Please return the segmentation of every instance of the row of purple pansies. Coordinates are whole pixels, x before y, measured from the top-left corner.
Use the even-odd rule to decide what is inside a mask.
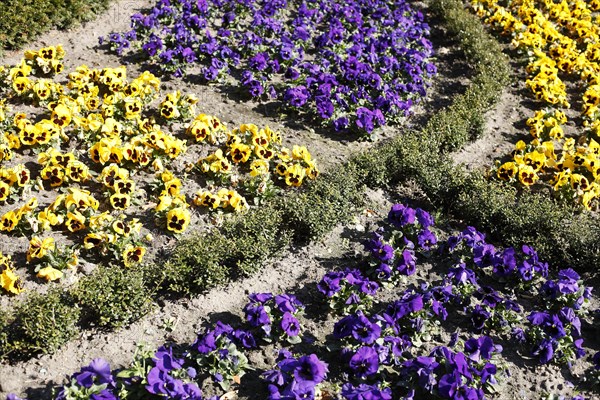
[[[405,0],[384,1],[374,0],[159,0],[147,14],[136,13],[131,17],[132,29],[124,33],[115,33],[101,39],[120,55],[137,48],[148,61],[168,73],[183,77],[190,66],[201,65],[200,78],[208,82],[218,81],[226,75],[235,78],[252,97],[277,99],[289,109],[301,111],[340,132],[353,131],[369,134],[377,127],[402,119],[410,113],[413,103],[425,94],[429,79],[437,71],[431,60],[433,49],[428,39],[429,27],[423,20],[422,13],[413,9]]]
[[[425,211],[395,204],[390,211],[386,223],[365,240],[366,255],[359,268],[348,268],[327,272],[317,286],[332,316],[338,319],[326,344],[331,354],[301,354],[292,345],[305,343],[301,322],[305,306],[291,294],[253,293],[244,309],[245,326],[235,328],[222,322],[198,335],[197,340],[188,348],[162,347],[156,351],[140,350],[129,368],[113,371],[105,360],[97,359],[73,375],[57,396],[58,400],[143,398],[202,399],[201,384],[207,378],[226,392],[233,383],[246,384],[240,378],[251,368],[245,353],[267,343],[288,344],[278,352],[274,368],[262,373],[269,399],[313,399],[326,392],[331,398],[356,399],[416,399],[425,396],[447,399],[484,399],[498,383],[496,376],[504,372],[497,361],[501,358],[502,346],[496,342],[504,341],[516,346],[527,343],[541,363],[556,362],[568,363],[583,356],[580,316],[584,315],[592,288],[584,287],[573,269],[560,270],[552,279],[548,267],[531,247],[498,249],[486,242],[485,235],[470,227],[438,244],[433,217]],[[448,266],[447,273],[436,283],[408,284],[422,256]],[[448,345],[424,346],[424,342],[433,341],[450,313],[470,323],[470,334],[451,333]],[[383,286],[399,289],[397,300],[377,305],[375,299]],[[600,352],[591,357],[595,376],[600,369]],[[336,377],[329,376],[328,358],[335,361]]]

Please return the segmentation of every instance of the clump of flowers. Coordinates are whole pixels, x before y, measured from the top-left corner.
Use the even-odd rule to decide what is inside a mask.
[[[565,307],[558,312],[538,311],[532,311],[527,318],[532,326],[526,332],[529,340],[533,345],[532,353],[539,358],[541,363],[547,363],[551,361],[555,361],[561,363],[569,363],[572,359],[580,358],[586,353],[582,347],[583,341],[581,337],[581,324],[580,320],[571,308]]]
[[[36,229],[36,224],[34,216],[34,212],[38,205],[38,201],[36,197],[33,197],[20,207],[11,210],[3,214],[0,218],[0,231],[9,232],[15,231],[24,233],[24,232]]]
[[[73,187],[69,187],[68,192],[58,195],[55,200],[42,211],[37,214],[37,230],[42,231],[48,230],[63,225],[69,232],[74,233],[86,229],[90,219],[98,209],[99,203],[97,199],[87,190],[80,189]]]
[[[272,400],[286,398],[294,398],[313,399],[318,398],[320,391],[319,384],[323,382],[327,376],[328,370],[328,365],[322,361],[314,354],[307,355],[296,357],[288,351],[284,349],[279,352],[276,367],[272,370],[264,372],[261,376],[268,384],[269,395],[267,399]]]
[[[118,210],[126,210],[131,205],[134,195],[136,186],[135,182],[131,177],[128,169],[119,167],[118,165],[113,163],[103,168],[103,169],[98,179],[105,187],[108,191],[109,202],[113,209]]]
[[[0,287],[8,293],[13,294],[18,294],[22,292],[22,281],[16,273],[13,264],[12,260],[10,255],[5,255],[0,251]]]
[[[290,2],[270,1],[265,5],[250,1],[242,5],[233,1],[209,1],[198,4],[182,0],[160,2],[146,15],[137,13],[131,17],[132,29],[126,33],[114,33],[103,39],[117,55],[134,48],[162,71],[179,77],[184,75],[188,66],[200,64],[202,77],[208,82],[223,81],[235,77],[237,86],[252,97],[278,99],[290,112],[297,112],[341,132],[356,131],[369,135],[378,127],[400,120],[409,115],[412,107],[425,93],[429,78],[437,72],[431,61],[432,46],[428,39],[429,29],[421,13],[402,0],[389,3],[379,2],[374,5],[358,1],[347,2],[294,0]],[[285,11],[289,7],[299,11],[291,15]]]
[[[108,258],[109,263],[117,261],[128,267],[141,263],[146,252],[146,248],[141,237],[141,232],[142,224],[135,218],[128,220],[126,215],[122,214],[116,217],[106,212],[89,218],[89,231],[83,239],[83,247],[91,258],[97,257],[101,259]]]
[[[51,187],[55,187],[74,182],[81,183],[85,182],[91,178],[88,165],[78,160],[73,152],[62,153],[54,148],[50,148],[48,152],[43,152],[38,155],[38,163],[43,166],[41,173],[41,178],[46,181],[49,181]]]
[[[62,59],[63,61],[65,54],[65,52],[61,44],[56,46],[50,46],[42,48],[36,51],[29,50],[24,53],[25,65],[30,66],[31,68],[31,73],[35,74],[39,69],[43,74],[50,75],[61,73],[63,69]]]
[[[218,143],[216,135],[226,134],[226,139],[220,148],[197,162],[196,169],[207,177],[210,186],[229,186],[242,193],[241,206],[231,206],[237,211],[243,210],[249,196],[255,205],[279,192],[279,187],[300,187],[305,179],[316,179],[319,173],[317,165],[306,147],[294,145],[291,150],[281,145],[281,134],[267,127],[261,128],[253,124],[244,124],[229,132],[217,121],[205,116],[206,122],[199,123],[197,119],[191,124],[195,127],[191,130],[206,137]],[[233,202],[220,204],[222,197],[209,190],[201,190],[196,195],[195,204],[207,207],[210,209],[225,208]],[[216,128],[209,127],[211,122]]]
[[[160,175],[157,185],[158,188],[163,190],[159,194],[158,202],[154,208],[155,214],[160,223],[166,225],[167,230],[175,234],[182,234],[187,228],[191,220],[191,214],[189,210],[189,206],[184,195],[181,191],[182,183],[172,172],[165,170]]]
[[[256,344],[253,336],[250,332],[238,329],[234,330],[231,326],[223,323],[219,321],[214,329],[206,331],[198,336],[192,347],[194,352],[191,357],[195,356],[195,360],[200,371],[209,373],[223,390],[229,390],[232,383],[239,383],[241,378],[250,367],[246,355],[237,347],[240,346],[245,349],[255,348]]]
[[[109,363],[102,359],[98,358],[93,360],[88,366],[82,367],[80,371],[72,375],[69,384],[64,385],[56,397],[56,400],[98,399],[115,400],[119,398],[117,394],[115,377],[112,373]]]
[[[168,398],[186,400],[202,400],[201,390],[194,381],[197,373],[193,367],[185,367],[185,359],[174,354],[173,349],[162,346],[155,352],[139,347],[133,362],[129,368],[120,371],[115,375],[119,380],[119,394],[124,393],[124,397],[131,396],[135,398]]]
[[[37,277],[49,281],[60,280],[64,275],[63,271],[68,269],[72,270],[79,264],[78,251],[74,249],[66,247],[60,248],[56,246],[54,238],[50,237],[42,238],[35,236],[30,240],[29,248],[27,252],[27,262],[35,265],[35,270]]]
[[[254,293],[249,296],[250,301],[243,309],[245,317],[249,324],[254,330],[255,334],[267,341],[282,339],[293,344],[301,342],[301,325],[297,318],[303,310],[304,306],[295,296],[288,294],[274,295],[270,293]]]
[[[378,278],[378,280],[396,282],[403,276],[410,276],[416,272],[417,253],[426,254],[437,246],[437,237],[430,229],[434,224],[434,219],[429,213],[419,208],[415,209],[396,203],[391,209],[388,215],[385,226],[372,233],[372,238],[365,243],[365,247],[371,257],[367,269],[369,276]]]
[[[25,191],[30,188],[33,183],[31,179],[31,171],[23,164],[19,164],[10,168],[4,167],[0,168],[0,201],[12,200],[22,196]]]
[[[547,363],[551,361],[556,361],[560,363],[568,363],[574,359],[583,357],[585,353],[582,347],[583,341],[581,337],[581,324],[580,315],[585,315],[587,306],[591,297],[592,287],[585,287],[581,284],[580,276],[571,268],[558,271],[556,280],[549,279],[540,286],[539,295],[543,299],[546,310],[534,310],[529,314],[528,319],[531,325],[526,332],[527,336],[533,347],[533,354],[539,357],[541,363]]]
[[[504,281],[511,280],[519,285],[524,291],[548,277],[548,264],[540,260],[538,254],[531,246],[523,245],[519,254],[516,249],[509,247],[498,251],[495,246],[486,242],[485,235],[473,227],[468,227],[459,234],[448,239],[447,246],[448,251],[453,254],[460,264],[465,262],[476,267],[481,271],[490,269],[495,278]]]
[[[368,310],[371,306],[373,302],[373,298],[379,288],[379,284],[363,276],[359,269],[346,269],[343,271],[331,271],[327,273],[317,285],[318,290],[328,298],[330,308],[339,314],[345,315],[357,312],[359,310]]]
[[[195,106],[198,100],[194,95],[182,95],[180,91],[176,91],[166,95],[163,101],[159,105],[160,116],[164,119],[170,122],[177,121],[185,121],[191,119],[195,113]]]
[[[527,121],[532,140],[528,143],[519,140],[509,160],[505,162],[497,162],[494,175],[501,180],[509,182],[521,188],[528,188],[535,185],[549,188],[555,196],[566,201],[579,203],[587,210],[598,209],[600,192],[597,180],[599,156],[597,139],[600,125],[600,107],[597,43],[589,38],[597,35],[596,25],[590,22],[598,8],[596,2],[554,3],[518,3],[502,4],[495,0],[472,0],[471,4],[475,10],[487,23],[512,39],[511,45],[519,52],[527,54],[528,63],[525,69],[528,75],[524,85],[541,105]],[[571,108],[571,103],[581,105],[581,123],[576,137],[565,137],[563,127],[567,121],[564,109]],[[576,90],[568,90],[565,82],[574,78],[578,81]]]
[[[401,372],[401,385],[404,391],[403,399],[417,399],[423,396],[432,395],[446,399],[468,398],[482,400],[486,398],[486,392],[493,392],[493,387],[497,382],[495,376],[499,370],[493,361],[494,355],[499,354],[502,350],[501,346],[495,345],[489,337],[483,336],[478,339],[472,338],[467,341],[463,352],[456,352],[447,347],[441,346],[437,347],[427,356],[419,356],[403,362]]]

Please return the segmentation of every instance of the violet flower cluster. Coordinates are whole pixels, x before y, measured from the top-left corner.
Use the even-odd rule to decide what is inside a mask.
[[[324,381],[327,376],[328,370],[328,365],[322,361],[314,354],[297,357],[287,350],[284,349],[279,352],[277,359],[277,364],[274,369],[264,372],[261,376],[268,384],[269,400],[298,399],[315,399],[319,390],[318,385]]]
[[[292,344],[300,343],[301,339],[301,326],[297,318],[304,308],[302,304],[295,296],[288,294],[274,295],[270,293],[254,293],[249,296],[250,301],[243,309],[246,319],[255,332],[257,336],[261,337],[266,341],[271,341],[275,339],[283,339]]]
[[[80,371],[72,375],[70,383],[63,386],[55,399],[58,400],[67,400],[84,398],[88,398],[92,400],[115,400],[119,398],[115,395],[116,386],[116,382],[111,370],[110,365],[104,359],[94,359],[89,365],[82,367]]]
[[[377,400],[430,398],[482,400],[493,391],[502,368],[497,360],[502,351],[497,337],[518,345],[526,343],[543,364],[554,361],[567,363],[584,355],[581,316],[585,315],[592,289],[583,285],[579,275],[569,267],[552,274],[531,247],[497,249],[486,241],[485,235],[469,227],[439,246],[438,261],[449,263],[448,273],[438,282],[413,284],[399,292],[397,297],[384,303],[375,302],[374,297],[383,285],[389,286],[389,277],[379,273],[369,278],[360,268],[328,272],[317,286],[328,302],[335,301],[340,315],[325,345],[340,368],[331,368],[338,374],[333,379],[340,384],[337,393],[325,385],[329,370],[326,354],[291,353],[288,349],[280,349],[274,368],[260,374],[268,386],[267,399],[316,399],[322,394],[349,400]],[[253,293],[244,309],[248,330],[234,328],[221,322],[198,336],[192,345],[175,353],[174,348],[160,347],[157,352],[142,352],[129,368],[113,372],[105,361],[96,360],[71,377],[71,381],[63,387],[57,398],[62,400],[81,399],[118,399],[123,393],[132,398],[201,399],[199,385],[208,375],[226,391],[232,381],[238,383],[250,365],[243,351],[257,347],[255,336],[266,340],[285,339],[293,344],[301,343],[298,315],[304,307],[294,296],[286,294]],[[388,215],[387,243],[418,243],[419,234],[434,227],[433,217],[421,210],[395,204]],[[438,327],[449,318],[461,318],[471,322],[470,333],[453,333],[449,345],[432,348],[423,343],[435,339],[439,344]],[[592,357],[594,368],[590,376],[600,381],[600,352]],[[432,250],[417,244],[411,248],[424,252]],[[384,253],[378,251],[367,256],[371,259]],[[295,350],[312,344],[304,343]]]
[[[146,383],[145,388],[148,393],[153,394],[159,397],[181,400],[202,400],[202,395],[200,389],[195,382],[187,382],[196,377],[197,371],[193,368],[184,368],[185,359],[174,356],[172,348],[160,347],[154,356],[150,365],[151,368],[146,376]]]
[[[242,329],[234,329],[229,325],[218,321],[214,329],[210,330],[198,335],[197,339],[192,345],[192,349],[195,350],[195,360],[199,369],[208,372],[216,383],[224,390],[229,390],[231,384],[241,378],[249,368],[248,357],[237,347],[239,346],[245,349],[256,348],[256,343],[254,337],[250,332]]]
[[[423,398],[427,395],[434,395],[443,399],[463,399],[482,400],[486,398],[485,389],[496,382],[495,376],[498,370],[491,358],[502,351],[502,347],[494,344],[491,338],[483,336],[478,338],[470,338],[464,345],[464,351],[456,352],[445,346],[438,346],[427,356],[421,356],[413,358],[403,363],[401,373],[401,380],[405,393],[401,398],[405,400]]]
[[[365,242],[365,248],[371,257],[367,271],[368,276],[380,281],[396,283],[403,276],[410,276],[416,272],[417,254],[426,254],[436,248],[437,242],[437,235],[430,229],[434,224],[434,219],[429,213],[419,208],[414,209],[400,204],[396,204],[391,208],[386,221],[386,225],[372,233],[372,238]]]
[[[458,257],[463,261],[482,269],[490,268],[494,277],[499,280],[516,282],[524,287],[528,287],[537,280],[548,276],[548,264],[540,260],[536,251],[528,245],[522,245],[520,256],[516,249],[509,247],[502,250],[497,250],[494,245],[487,243],[484,234],[478,231],[473,227],[468,227],[459,234],[448,239],[447,246],[448,251]]]
[[[423,15],[404,0],[383,1],[377,0],[241,0],[159,0],[147,15],[136,13],[131,18],[131,30],[100,39],[119,55],[132,48],[138,49],[149,62],[176,76],[183,76],[189,66],[201,65],[200,75],[208,82],[216,81],[226,75],[233,76],[252,97],[276,99],[289,109],[303,112],[340,132],[355,131],[369,134],[378,127],[400,120],[410,114],[413,104],[426,94],[429,78],[437,72],[431,60],[433,52],[431,43],[428,39],[429,27],[424,21]]]
[[[447,279],[454,287],[455,302],[463,306],[466,313],[470,316],[472,327],[475,332],[491,332],[510,333],[517,342],[528,342],[531,346],[533,355],[538,357],[541,363],[555,362],[568,363],[577,358],[581,358],[585,353],[582,347],[581,326],[579,315],[583,314],[591,296],[592,288],[583,286],[577,273],[570,268],[558,271],[556,279],[550,279],[548,264],[540,260],[538,254],[532,247],[525,245],[518,251],[511,247],[499,250],[485,241],[485,236],[472,227],[468,227],[461,233],[448,239],[447,249],[457,260],[449,270]],[[524,329],[520,327],[522,320],[521,315],[524,311],[514,297],[530,296],[535,293],[540,301],[538,306],[534,305],[527,317],[528,324]],[[505,282],[509,282],[513,297],[502,295],[492,287],[481,283],[484,279],[492,284],[501,282],[506,289]]]
[[[360,270],[347,268],[343,271],[331,271],[327,273],[317,285],[318,290],[329,299],[329,307],[340,314],[348,314],[370,308],[373,301],[373,297],[377,292],[380,286],[377,282],[363,276]]]
[[[118,400],[122,398],[140,398],[155,399],[164,398],[176,400],[202,400],[202,392],[194,380],[197,374],[194,368],[184,366],[186,360],[173,354],[173,348],[160,347],[155,353],[151,353],[146,350],[138,352],[132,364],[129,368],[111,372],[110,365],[104,359],[96,359],[76,373],[72,375],[71,382],[63,387],[55,398],[57,400],[76,400],[80,399],[101,400]]]

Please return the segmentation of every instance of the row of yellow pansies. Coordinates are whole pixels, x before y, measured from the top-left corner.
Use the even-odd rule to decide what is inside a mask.
[[[537,111],[527,122],[533,139],[528,143],[518,142],[511,161],[497,165],[496,176],[503,180],[530,186],[538,182],[551,186],[558,196],[579,201],[587,209],[597,208],[600,203],[600,188],[598,140],[600,133],[600,18],[598,14],[600,4],[599,0],[585,1],[579,0],[568,2],[521,0],[509,2],[507,6],[501,6],[497,0],[471,0],[474,10],[488,23],[511,37],[513,47],[529,55],[529,62],[526,69],[529,76],[525,84],[535,97],[549,107]],[[562,109],[569,109],[572,104],[581,104],[579,136],[566,138],[563,129],[567,119]]]
[[[245,211],[249,206],[248,195],[256,205],[261,198],[286,186],[299,187],[305,178],[314,179],[318,174],[317,166],[305,146],[283,147],[280,133],[247,123],[231,131],[214,116],[199,114],[194,119],[197,97],[175,91],[159,99],[160,80],[147,71],[132,80],[128,80],[126,67],[91,69],[82,64],[60,81],[65,52],[60,45],[27,52],[19,64],[11,67],[0,67],[0,162],[8,164],[15,158],[35,163],[29,169],[23,164],[0,166],[0,205],[21,202],[26,195],[30,200],[21,207],[14,207],[0,216],[0,232],[26,234],[30,239],[26,262],[34,266],[38,277],[48,280],[61,279],[64,270],[78,266],[80,251],[89,262],[104,261],[130,266],[142,261],[153,235],[143,235],[141,222],[127,214],[141,197],[148,182],[155,174],[154,193],[147,193],[147,200],[156,204],[153,210],[159,225],[172,234],[181,234],[189,227],[192,215],[191,204],[211,210]],[[10,293],[20,293],[22,285],[8,255],[0,257],[0,286]],[[169,170],[171,162],[186,153],[188,146],[203,143],[213,153],[179,171]],[[207,186],[196,194],[182,192],[183,184],[177,173]],[[43,233],[60,230],[74,246],[58,246],[53,237]],[[40,207],[35,192],[56,192],[50,204]],[[22,112],[12,112],[12,108],[21,104],[33,105],[37,110],[29,116]],[[26,159],[31,150],[38,156]],[[178,137],[166,130],[185,134]]]

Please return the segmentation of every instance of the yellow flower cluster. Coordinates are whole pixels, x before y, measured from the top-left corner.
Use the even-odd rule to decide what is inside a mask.
[[[79,261],[77,251],[72,249],[57,249],[54,238],[50,237],[42,239],[35,235],[30,241],[29,248],[27,254],[27,262],[37,264],[35,270],[37,273],[36,277],[50,281],[58,280],[63,277],[64,273],[62,271],[66,269],[73,269],[77,266]]]
[[[127,216],[123,214],[116,217],[106,212],[91,217],[89,221],[89,232],[85,237],[83,241],[83,247],[87,250],[93,250],[101,256],[111,255],[115,260],[121,260],[126,267],[128,267],[141,262],[146,251],[140,238],[142,225],[136,217],[127,222]]]
[[[206,207],[213,210],[219,208],[236,212],[241,212],[247,210],[249,206],[245,198],[236,191],[222,188],[215,193],[209,190],[198,191],[193,201],[196,206]]]
[[[37,215],[37,220],[39,224],[39,230],[49,230],[53,227],[64,226],[69,232],[74,233],[86,229],[89,220],[98,209],[99,203],[88,190],[80,189],[73,187],[69,187],[68,193],[59,195],[53,202]]]
[[[37,198],[34,197],[22,206],[19,208],[14,209],[7,212],[0,217],[0,231],[11,232],[19,227],[19,225],[25,221],[30,224],[33,219],[33,214],[38,205]]]
[[[50,182],[51,187],[55,187],[60,186],[64,183],[70,183],[74,182],[81,183],[90,179],[91,177],[88,166],[84,163],[78,160],[75,155],[71,152],[64,153],[51,147],[48,152],[43,152],[38,155],[38,163],[43,166],[41,173],[41,178]]]
[[[22,280],[18,277],[12,264],[11,255],[4,255],[0,251],[0,285],[3,289],[9,293],[14,294],[19,294],[22,290]]]
[[[98,179],[105,187],[111,191],[110,199],[110,203],[113,208],[117,210],[125,210],[131,205],[131,197],[135,190],[135,181],[129,177],[129,170],[120,167],[116,164],[111,164],[105,167],[104,167]]]
[[[272,130],[268,127],[260,128],[253,124],[244,124],[239,127],[229,131],[214,117],[201,114],[188,127],[187,132],[198,140],[208,140],[214,143],[223,144],[215,152],[199,160],[197,164],[199,171],[218,179],[223,183],[228,181],[233,187],[242,186],[250,193],[258,195],[265,192],[275,181],[289,186],[300,187],[305,178],[314,179],[318,176],[319,170],[306,147],[294,145],[292,149],[282,146],[280,133]],[[232,202],[231,197],[236,200],[239,195],[236,191],[220,191],[216,193],[209,191],[199,191],[193,203],[214,209],[218,207],[226,208],[230,207],[237,211],[247,208],[247,203]]]
[[[502,180],[518,182],[523,185],[530,186],[539,181],[552,186],[557,195],[576,199],[588,209],[596,208],[600,202],[600,179],[596,175],[596,166],[600,161],[597,157],[597,142],[593,138],[600,134],[600,28],[600,0],[582,1],[523,0],[511,1],[505,8],[496,0],[471,0],[477,14],[494,27],[511,36],[513,47],[529,55],[529,62],[526,68],[529,77],[525,84],[535,97],[554,109],[539,110],[527,121],[533,140],[528,144],[518,143],[512,160],[497,167],[496,176]],[[569,108],[571,103],[581,104],[582,132],[579,138],[566,138],[563,129],[567,119],[560,107]]]
[[[161,117],[167,120],[175,120],[183,118],[186,119],[191,118],[195,109],[195,105],[198,101],[197,97],[193,95],[181,95],[180,90],[166,95],[165,99],[160,104],[159,108]]]
[[[158,199],[158,203],[154,209],[159,219],[164,220],[168,231],[177,234],[183,233],[187,228],[191,219],[191,214],[188,208],[189,206],[183,193],[181,193],[182,183],[172,172],[165,170],[160,175],[159,179],[162,189]]]
[[[290,150],[282,146],[280,133],[249,124],[230,131],[214,116],[196,113],[197,96],[174,91],[161,97],[160,80],[148,71],[130,79],[126,67],[91,68],[82,65],[61,75],[65,53],[61,45],[27,52],[16,66],[0,66],[0,202],[14,204],[12,209],[0,216],[0,233],[7,235],[28,235],[27,264],[34,266],[37,278],[49,281],[59,280],[78,265],[80,252],[87,261],[118,264],[130,267],[143,261],[151,235],[142,240],[142,223],[130,214],[140,211],[139,200],[146,198],[145,190],[154,173],[159,176],[155,212],[158,226],[168,233],[181,234],[190,226],[192,217],[190,205],[194,204],[240,212],[249,208],[245,197],[254,184],[254,193],[267,192],[270,180],[280,182],[282,186],[300,186],[305,178],[315,179],[319,172],[306,147],[295,146]],[[177,178],[176,173],[190,174],[182,162],[173,162],[187,151],[188,145],[208,147],[200,154],[212,154],[198,164],[198,168],[228,181],[229,187],[217,188],[211,183],[195,198],[187,199],[183,192],[188,174]],[[21,285],[11,265],[0,256],[0,286],[14,294],[21,292]],[[73,245],[61,248],[47,232],[61,231]],[[198,173],[199,183],[203,184],[207,175]],[[20,163],[10,163],[17,154]]]
[[[26,168],[24,164],[19,164],[11,168],[0,167],[0,201],[6,201],[11,194],[21,191],[31,182],[29,169]]]

